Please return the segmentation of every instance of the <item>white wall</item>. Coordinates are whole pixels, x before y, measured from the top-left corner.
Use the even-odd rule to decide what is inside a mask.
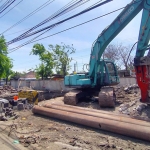
[[[29,81],[11,81],[11,85],[15,88],[18,88],[18,84],[19,82],[19,87],[31,87],[33,89],[38,90],[42,90],[57,91],[63,91],[61,90],[65,91],[70,90],[69,88],[65,88],[64,83],[64,81],[62,80],[52,81],[54,80],[37,80],[35,81],[30,81],[30,85],[29,83],[28,85],[27,82],[29,82]],[[119,86],[127,86],[131,85],[136,84],[136,79],[134,78],[120,78],[120,82]]]
[[[136,79],[137,78],[120,78],[120,84],[118,85],[123,86],[127,86],[135,84],[137,84]]]
[[[39,90],[43,90],[58,91],[63,91],[61,90],[66,91],[70,89],[66,88],[65,89],[64,82],[63,80],[52,81],[54,80],[37,80],[35,81],[11,81],[11,85],[15,88],[18,88],[18,84],[19,82],[19,87],[26,87],[31,87],[32,89]],[[29,85],[28,83],[27,85],[27,82],[31,82],[30,83],[30,86]]]

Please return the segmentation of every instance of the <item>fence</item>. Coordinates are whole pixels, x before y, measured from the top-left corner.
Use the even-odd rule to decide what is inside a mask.
[[[52,81],[54,80],[37,80],[31,81],[25,80],[21,81],[23,80],[19,81],[11,81],[11,85],[15,88],[18,88],[18,86],[21,87],[29,87],[35,90],[42,90],[57,91],[67,91],[71,89],[65,87],[64,85],[64,81],[62,80]],[[127,86],[131,85],[136,84],[136,79],[134,78],[120,78],[120,82],[119,86]]]

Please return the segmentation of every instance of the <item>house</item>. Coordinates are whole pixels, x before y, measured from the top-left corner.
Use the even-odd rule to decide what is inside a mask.
[[[36,77],[35,72],[33,71],[31,71],[27,73],[24,75],[24,78],[28,78],[33,79],[31,78],[35,79]]]

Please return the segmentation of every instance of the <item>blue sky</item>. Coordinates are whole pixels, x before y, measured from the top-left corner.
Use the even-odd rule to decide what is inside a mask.
[[[49,44],[61,44],[61,41],[67,45],[73,44],[75,49],[76,49],[76,53],[71,56],[75,59],[71,62],[72,69],[70,71],[71,73],[73,69],[73,65],[77,60],[78,64],[78,70],[82,70],[82,65],[89,62],[91,47],[94,41],[101,32],[105,28],[116,18],[120,11],[112,14],[73,29],[37,42],[42,43],[47,49]],[[27,29],[32,27],[45,19],[60,9],[69,2],[72,0],[56,0],[48,6],[17,26],[5,33],[4,35],[7,41],[11,40],[19,35],[25,31],[19,32],[19,31]],[[65,23],[64,23],[43,35],[42,37],[47,36],[78,24],[83,22],[94,18],[114,10],[124,6],[131,2],[131,0],[113,0],[113,1],[102,6],[83,15],[73,19]],[[31,12],[48,0],[23,0],[19,5],[6,15],[0,19],[1,23],[0,33],[1,33]],[[27,45],[14,52],[9,54],[9,57],[13,59],[13,65],[14,63],[13,71],[27,71],[32,68],[33,68],[40,63],[37,56],[33,56],[28,54],[31,52],[32,48],[35,43]],[[111,43],[121,43],[124,45],[133,45],[137,41],[140,23],[141,13],[139,13],[128,25]],[[53,21],[46,24],[45,26],[50,25],[53,23],[72,15],[95,3],[100,0],[89,0],[89,2],[84,5]],[[16,47],[28,40],[28,39],[22,41],[9,45],[9,49]],[[19,33],[12,34],[17,31]]]

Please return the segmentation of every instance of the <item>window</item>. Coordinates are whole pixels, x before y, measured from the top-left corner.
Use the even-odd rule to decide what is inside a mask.
[[[111,76],[115,76],[115,71],[114,64],[109,62],[106,62],[106,66],[108,70],[108,72]]]

